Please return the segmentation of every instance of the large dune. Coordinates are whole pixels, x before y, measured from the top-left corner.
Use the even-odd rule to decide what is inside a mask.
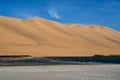
[[[22,19],[7,17],[0,16],[0,55],[23,55],[42,56],[89,56],[97,54],[106,55],[113,54],[120,55],[120,32],[115,31],[110,28],[103,26],[90,25],[70,24],[63,24],[53,21],[50,20],[46,20],[42,18],[37,17],[26,19]]]

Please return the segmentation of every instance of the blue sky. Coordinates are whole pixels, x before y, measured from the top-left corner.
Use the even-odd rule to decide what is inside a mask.
[[[30,18],[36,16],[42,17],[48,19],[58,21],[62,23],[70,23],[87,24],[92,24],[103,25],[108,26],[116,30],[120,31],[120,0],[0,0],[0,15],[3,16],[8,16],[20,18]]]

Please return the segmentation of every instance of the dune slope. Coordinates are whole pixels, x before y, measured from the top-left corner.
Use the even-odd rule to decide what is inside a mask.
[[[110,28],[103,26],[90,25],[70,24],[62,24],[54,21],[48,20],[42,18],[36,17],[23,20],[22,19],[7,17],[0,16],[0,55],[23,55],[42,56],[90,56],[96,54],[104,54],[102,55],[116,54],[120,55],[120,32],[115,31]]]

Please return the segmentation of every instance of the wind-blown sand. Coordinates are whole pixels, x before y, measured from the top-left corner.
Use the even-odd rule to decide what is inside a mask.
[[[110,28],[103,26],[89,25],[69,24],[62,24],[54,21],[42,19],[42,18],[37,17],[26,19],[25,20],[16,18],[6,17],[0,16],[0,55],[22,55],[43,56],[90,56],[96,54],[101,54],[105,55],[112,54],[120,54],[120,32],[115,31]]]
[[[64,66],[35,66],[19,67],[0,67],[0,80],[120,80],[120,65],[73,65],[75,66],[71,65],[65,65],[67,66],[62,65]]]

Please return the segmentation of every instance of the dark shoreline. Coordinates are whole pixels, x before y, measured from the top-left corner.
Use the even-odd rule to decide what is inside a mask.
[[[107,64],[120,64],[120,56],[115,56],[117,55],[111,56],[105,56],[99,55],[84,57],[77,57],[79,56],[75,57],[34,57],[27,55],[24,55],[20,56],[0,56],[0,66],[34,66],[47,65],[45,66],[50,65],[92,65]]]

